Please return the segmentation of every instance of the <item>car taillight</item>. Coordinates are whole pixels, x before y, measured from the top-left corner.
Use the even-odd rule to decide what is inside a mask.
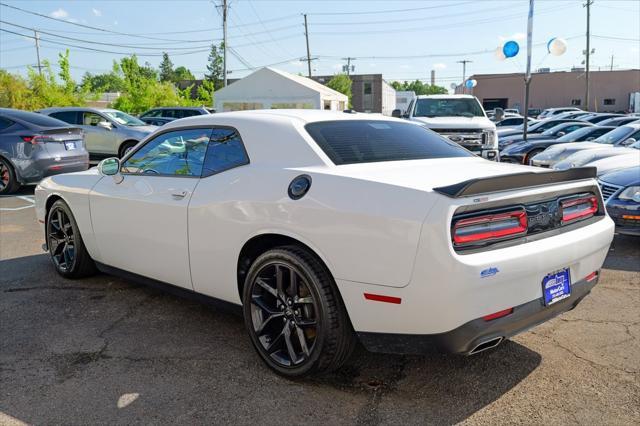
[[[563,225],[580,219],[585,219],[594,215],[598,210],[599,206],[597,197],[593,196],[588,196],[575,199],[565,200],[561,201],[562,223]]]
[[[527,233],[527,216],[525,210],[515,210],[517,211],[504,212],[480,216],[458,220],[454,225],[453,232],[453,240],[455,244],[464,244],[486,240],[491,240],[500,239],[506,237],[521,235]]]
[[[56,140],[49,136],[43,135],[34,135],[32,136],[21,136],[21,139],[25,142],[30,143],[34,145],[52,141]]]

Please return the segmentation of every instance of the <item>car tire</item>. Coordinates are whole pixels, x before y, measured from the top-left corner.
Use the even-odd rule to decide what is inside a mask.
[[[51,259],[58,273],[64,277],[73,279],[86,277],[96,274],[96,266],[93,260],[87,251],[82,239],[77,223],[68,205],[62,200],[58,200],[53,203],[47,214],[46,226],[46,241],[49,251]]]
[[[540,153],[544,151],[544,149],[535,149],[526,154],[524,164],[526,165],[530,165],[530,162],[533,157]]]
[[[345,363],[352,353],[357,341],[347,313],[334,281],[325,265],[307,249],[295,246],[283,246],[265,252],[254,261],[247,274],[243,291],[243,310],[246,327],[254,347],[267,366],[280,375],[290,378],[296,378],[337,369]]]
[[[17,180],[16,174],[11,164],[5,159],[0,157],[0,195],[6,195],[11,194],[18,190],[20,186],[20,184]]]
[[[119,149],[119,153],[118,158],[122,158],[129,153],[128,152],[136,146],[138,142],[136,141],[127,141],[122,144]]]

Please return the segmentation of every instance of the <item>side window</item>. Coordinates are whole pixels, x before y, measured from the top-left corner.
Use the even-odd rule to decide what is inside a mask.
[[[140,116],[142,118],[147,118],[156,117],[160,116],[160,110],[151,110]]]
[[[82,115],[82,123],[80,124],[87,126],[97,126],[98,122],[106,121],[106,119],[95,113],[91,112],[83,112]]]
[[[574,125],[570,125],[572,126],[568,126],[563,130],[565,133],[569,133],[574,131],[584,126]]]
[[[129,158],[125,162],[122,166],[122,173],[179,176],[201,176],[203,168],[204,159],[211,134],[211,129],[183,129],[164,133],[149,141]]]
[[[70,124],[80,124],[78,121],[78,112],[76,111],[61,111],[63,112],[58,112],[50,114],[51,117],[55,118]]]
[[[177,118],[175,112],[175,110],[170,109],[166,109],[162,111],[161,117],[168,118]]]
[[[199,115],[201,114],[198,111],[194,110],[183,110],[183,116],[185,117],[189,117]]]
[[[640,140],[640,131],[636,131],[636,132],[627,137],[625,140],[632,138],[636,140]]]
[[[226,128],[216,128],[213,131],[207,152],[203,169],[203,176],[208,176],[243,165],[248,164],[249,160],[240,136],[238,132],[234,129]]]
[[[13,124],[13,121],[7,119],[2,117],[0,117],[0,130],[3,130],[9,127]]]

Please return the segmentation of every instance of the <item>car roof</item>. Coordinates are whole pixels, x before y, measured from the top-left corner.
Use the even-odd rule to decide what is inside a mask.
[[[120,112],[119,110],[108,108],[83,107],[82,107],[49,107],[51,108],[46,108],[38,110],[38,112],[44,112],[49,113],[53,112],[72,111],[81,111],[104,112]]]
[[[432,98],[437,99],[473,99],[476,97],[475,96],[467,94],[439,94],[435,95],[418,95],[417,98],[420,99]]]

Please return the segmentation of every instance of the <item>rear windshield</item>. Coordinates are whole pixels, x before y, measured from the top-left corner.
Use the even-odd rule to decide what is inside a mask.
[[[10,111],[12,112],[6,113],[6,117],[13,118],[27,122],[40,127],[69,127],[68,123],[59,120],[42,114],[24,111]]]
[[[360,163],[394,161],[474,156],[471,153],[458,145],[419,125],[399,122],[372,120],[341,120],[310,123],[305,126],[306,130],[334,164],[340,165]]]

